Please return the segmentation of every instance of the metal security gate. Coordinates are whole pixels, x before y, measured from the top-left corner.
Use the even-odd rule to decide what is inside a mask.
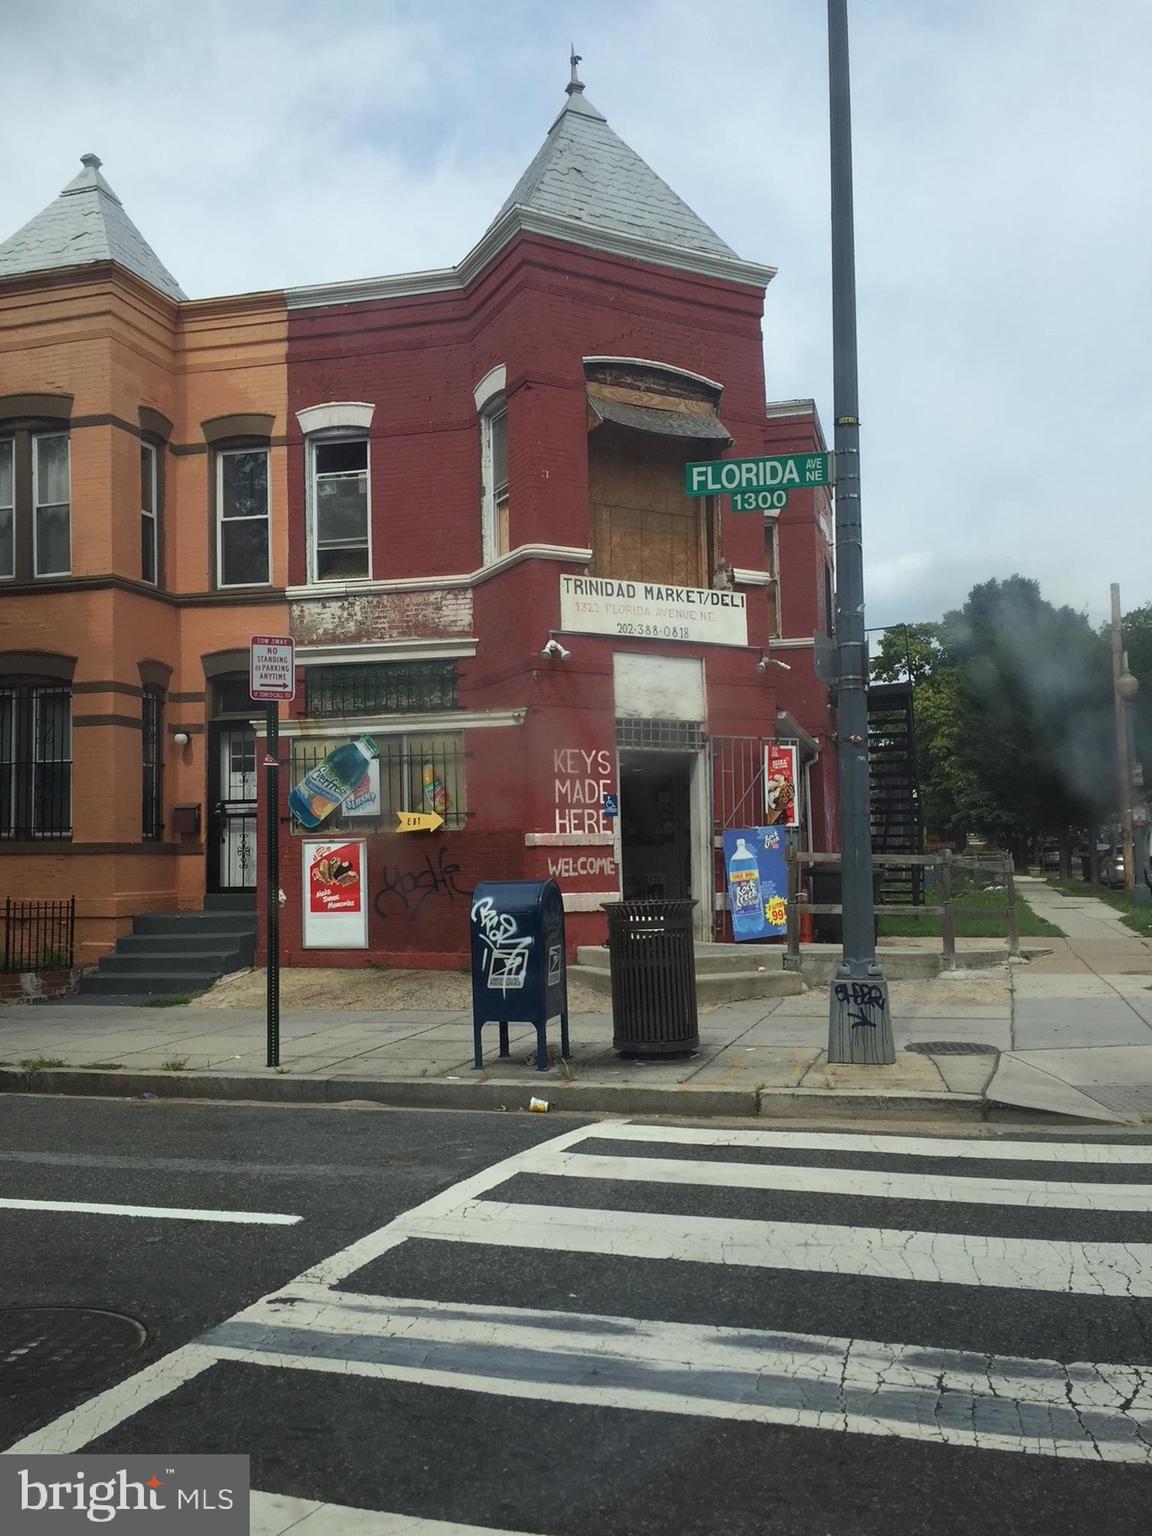
[[[726,894],[727,886],[723,852],[723,832],[734,828],[762,826],[766,820],[764,797],[764,740],[759,737],[712,737],[711,742],[713,813],[713,861],[714,869],[712,929],[714,939],[719,943],[730,939],[726,904],[715,899]]]
[[[213,889],[222,892],[255,889],[257,870],[257,741],[252,725],[231,725],[219,729],[216,738],[218,796],[213,805],[211,836],[214,866],[211,872]]]

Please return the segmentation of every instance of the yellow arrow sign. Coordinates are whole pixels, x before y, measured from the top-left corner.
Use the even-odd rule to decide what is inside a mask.
[[[421,813],[397,811],[397,832],[433,831],[444,824],[444,818],[436,813]]]

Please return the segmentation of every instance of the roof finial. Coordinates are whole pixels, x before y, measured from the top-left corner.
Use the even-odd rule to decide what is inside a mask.
[[[100,157],[93,153],[87,153],[81,156],[81,162],[83,166],[96,170],[100,168],[102,164]]]
[[[575,46],[572,42],[570,46],[571,52],[570,56],[571,78],[566,88],[566,92],[570,96],[584,91],[584,85],[578,77],[577,67],[583,58],[575,52]]]

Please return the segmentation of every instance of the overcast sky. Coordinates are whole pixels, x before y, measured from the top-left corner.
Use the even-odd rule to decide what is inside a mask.
[[[534,153],[563,100],[569,37],[575,36],[588,96],[615,128],[742,256],[780,268],[766,298],[765,357],[770,398],[815,397],[829,432],[832,419],[824,6],[821,0],[486,0],[425,0],[421,3],[181,0],[0,0],[5,62],[0,107],[0,238],[5,238],[54,197],[89,149],[161,259],[193,297],[455,264],[477,240]],[[1152,600],[1152,493],[1150,487],[1152,264],[1152,2],[1133,0],[851,0],[864,505],[869,625],[938,617],[977,581],[1018,571],[1038,578],[1047,596],[1104,617],[1110,581],[1121,580],[1125,609]]]

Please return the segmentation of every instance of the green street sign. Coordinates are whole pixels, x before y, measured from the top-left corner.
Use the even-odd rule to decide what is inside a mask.
[[[827,486],[830,482],[831,454],[824,452],[791,454],[753,458],[717,460],[689,463],[685,467],[685,489],[688,496],[733,495],[754,492]],[[740,510],[754,510],[743,506]]]

